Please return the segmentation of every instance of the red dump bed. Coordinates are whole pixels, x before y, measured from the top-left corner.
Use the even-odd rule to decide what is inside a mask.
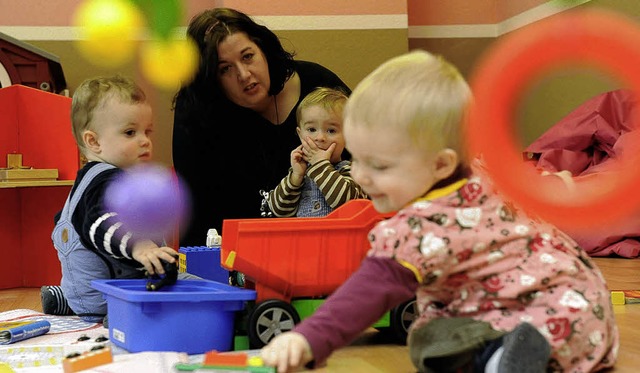
[[[374,225],[385,218],[373,208],[371,201],[363,199],[349,201],[325,217],[301,218],[228,219],[223,222],[221,253],[221,263],[228,269],[242,272],[249,281],[255,284],[258,302],[267,299],[279,299],[289,302],[291,298],[306,297],[319,297],[329,295],[357,269],[369,248],[367,235]]]

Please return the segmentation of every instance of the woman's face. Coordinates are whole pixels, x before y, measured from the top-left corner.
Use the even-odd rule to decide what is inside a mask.
[[[260,48],[243,32],[238,32],[228,36],[219,43],[218,50],[219,62],[217,68],[217,76],[224,92],[231,101],[240,106],[259,112],[263,111],[270,102],[268,91],[270,87],[270,78],[267,60]]]

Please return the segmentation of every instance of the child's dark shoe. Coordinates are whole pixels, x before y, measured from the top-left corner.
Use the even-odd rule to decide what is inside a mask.
[[[503,337],[503,351],[502,356],[498,365],[498,373],[511,373],[515,372],[522,373],[545,373],[551,353],[551,347],[546,339],[535,327],[528,323],[522,323],[512,331]]]
[[[67,301],[63,294],[60,286],[41,286],[41,301],[43,313],[47,314],[64,316],[69,315],[74,315],[74,313],[69,306]]]

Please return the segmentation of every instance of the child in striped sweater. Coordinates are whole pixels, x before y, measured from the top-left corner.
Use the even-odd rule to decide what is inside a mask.
[[[321,87],[314,90],[305,97],[298,107],[296,113],[298,125],[297,132],[302,144],[291,151],[291,167],[288,174],[284,177],[277,187],[268,193],[267,200],[270,211],[277,217],[316,217],[325,216],[337,207],[352,199],[367,198],[361,188],[350,175],[351,161],[342,159],[345,142],[342,130],[342,111],[348,97],[339,90]]]

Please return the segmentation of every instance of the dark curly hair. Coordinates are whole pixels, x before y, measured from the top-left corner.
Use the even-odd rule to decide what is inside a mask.
[[[239,11],[228,8],[215,8],[198,13],[191,19],[187,31],[187,36],[193,39],[197,44],[200,55],[200,61],[197,73],[192,81],[181,88],[174,99],[174,107],[177,98],[180,97],[187,101],[187,105],[197,105],[203,99],[214,97],[225,97],[217,78],[218,54],[218,46],[227,36],[239,32],[243,32],[261,49],[267,60],[271,84],[269,88],[269,95],[276,95],[283,89],[285,82],[294,74],[294,66],[293,53],[287,52],[283,47],[278,37],[266,27],[258,24],[247,15]]]

